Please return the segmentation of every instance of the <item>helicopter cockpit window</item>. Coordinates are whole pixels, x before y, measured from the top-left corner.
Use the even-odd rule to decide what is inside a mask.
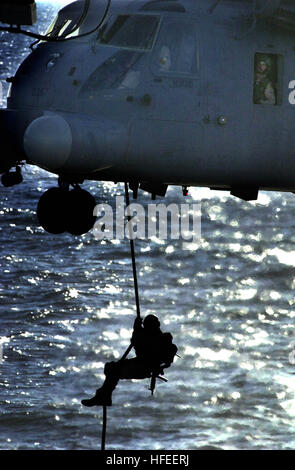
[[[48,35],[52,37],[59,37],[66,36],[73,31],[76,25],[79,18],[78,17],[76,22],[74,18],[69,18],[68,15],[64,14],[59,14],[50,26],[46,33],[46,35]]]
[[[155,73],[170,74],[193,75],[197,73],[199,68],[197,46],[195,26],[194,24],[188,21],[182,22],[170,21],[162,26],[153,55],[152,67]]]
[[[128,48],[144,50],[148,50],[152,48],[153,43],[159,22],[159,17],[150,15],[121,15],[117,16],[112,16],[99,31],[98,40],[101,44],[104,44],[116,47]]]
[[[278,55],[274,54],[262,53],[256,53],[254,61],[254,76],[253,99],[254,104],[271,105],[275,105],[279,104],[278,93]]]
[[[83,14],[84,10],[83,3],[79,4],[75,3],[67,6],[60,11],[48,29],[46,34],[52,37],[64,37],[70,35],[74,36],[83,33],[82,29],[85,28],[85,24],[90,16],[90,13],[84,18]]]

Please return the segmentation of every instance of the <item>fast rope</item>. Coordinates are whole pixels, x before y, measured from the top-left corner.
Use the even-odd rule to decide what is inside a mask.
[[[136,263],[134,243],[132,230],[131,217],[129,209],[129,195],[128,184],[129,183],[125,182],[125,198],[127,210],[127,217],[129,233],[130,247],[132,263],[133,276],[135,297],[136,309],[136,314],[137,318],[140,318],[140,308],[138,287],[137,276]],[[105,449],[106,432],[107,416],[107,407],[103,405],[103,421],[101,443],[101,450],[104,451]],[[132,348],[132,344],[130,344],[127,349],[118,362],[123,361],[128,355]]]
[[[128,184],[129,183],[125,182],[125,195],[127,210],[127,216],[129,232],[130,245],[132,262],[133,273],[134,285],[135,294],[136,308],[137,318],[140,318],[140,307],[139,303],[138,284],[137,279],[136,264],[135,253],[133,235],[132,228],[132,224],[130,224],[131,218],[129,206],[129,197]]]

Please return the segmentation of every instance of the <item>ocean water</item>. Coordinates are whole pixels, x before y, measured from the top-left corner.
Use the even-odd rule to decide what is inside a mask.
[[[224,193],[192,187],[186,203],[201,203],[201,241],[184,250],[182,240],[135,240],[142,314],[158,314],[163,330],[172,332],[180,356],[166,372],[168,383],[158,383],[154,396],[149,392],[149,380],[120,382],[113,396],[113,405],[108,411],[106,449],[290,449],[295,447],[294,305],[295,269],[295,195],[261,192],[257,202],[244,202]],[[0,366],[0,449],[100,449],[102,408],[85,409],[80,403],[81,398],[90,397],[103,380],[103,366],[106,361],[118,359],[128,346],[135,315],[132,270],[128,240],[97,241],[92,232],[79,237],[47,234],[37,223],[36,210],[38,199],[46,189],[57,184],[54,176],[33,166],[25,166],[23,184],[10,188],[0,187],[0,336],[4,358]],[[28,52],[29,38],[1,33],[0,80],[12,74]],[[116,195],[124,195],[122,184],[88,182],[82,186],[94,194],[98,202],[114,203]],[[54,4],[42,4],[39,9],[41,31],[49,24],[57,8]],[[182,204],[184,200],[180,188],[170,187],[164,202]],[[146,193],[140,192],[138,201],[145,206],[152,201]]]

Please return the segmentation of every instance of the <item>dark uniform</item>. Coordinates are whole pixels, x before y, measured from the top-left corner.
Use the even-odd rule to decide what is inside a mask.
[[[106,377],[103,386],[96,391],[96,395],[90,399],[82,400],[83,406],[109,406],[112,404],[111,395],[117,384],[120,379],[142,379],[149,378],[153,375],[163,374],[163,369],[169,367],[173,361],[177,348],[172,342],[172,335],[169,333],[163,333],[160,329],[160,323],[157,317],[153,315],[149,315],[144,319],[143,326],[141,319],[135,319],[134,328],[131,343],[135,350],[136,358],[122,360],[122,361],[106,363],[104,370]]]

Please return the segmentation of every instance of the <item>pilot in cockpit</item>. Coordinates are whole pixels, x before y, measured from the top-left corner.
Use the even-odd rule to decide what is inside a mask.
[[[161,71],[169,71],[171,67],[171,56],[169,47],[165,45],[163,45],[160,50],[159,59],[160,72]]]

